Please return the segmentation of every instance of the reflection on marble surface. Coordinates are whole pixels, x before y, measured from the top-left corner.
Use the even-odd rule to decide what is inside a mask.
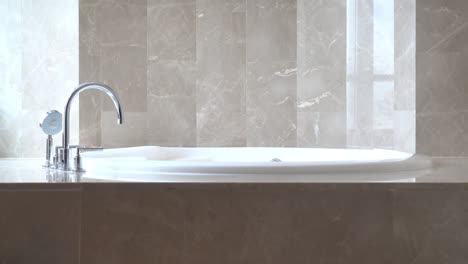
[[[39,128],[38,123],[42,114],[51,109],[56,109],[62,112],[67,98],[78,83],[78,1],[59,1],[53,0],[41,1],[23,0],[21,1],[1,1],[0,6],[0,69],[0,127],[0,157],[36,157],[44,155],[46,137]],[[76,109],[72,109],[71,119],[72,141],[76,142],[78,135],[78,113]],[[54,137],[57,142],[61,140],[60,135]]]
[[[148,173],[138,172],[138,169],[119,172],[118,170],[98,171],[94,172],[90,170],[84,173],[64,172],[55,172],[41,167],[43,159],[0,159],[0,183],[36,183],[59,182],[132,182],[183,183],[256,183],[329,183],[380,183],[372,186],[378,188],[388,186],[397,186],[403,188],[426,188],[430,186],[443,189],[446,183],[455,188],[463,190],[468,186],[468,177],[466,173],[468,169],[468,158],[432,158],[433,168],[426,170],[401,172],[395,173],[374,173],[360,174],[324,175],[319,174],[313,175],[286,176],[282,175],[251,176],[245,175],[192,175],[172,173]],[[439,185],[424,185],[424,183],[436,183]],[[282,185],[284,189],[288,185]]]

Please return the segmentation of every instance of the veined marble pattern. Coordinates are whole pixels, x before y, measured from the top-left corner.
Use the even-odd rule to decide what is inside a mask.
[[[319,1],[298,0],[297,45],[297,137],[298,147],[346,147],[346,33],[346,0]]]
[[[271,1],[263,0],[248,0],[246,7],[246,23],[247,27],[246,36],[247,47],[246,56],[247,69],[246,88],[247,146],[280,146],[287,147],[296,146],[297,123],[296,110],[296,78],[297,64],[296,59],[297,4],[296,0],[275,0]]]
[[[374,7],[369,1],[360,1],[358,7],[361,16],[355,23],[361,30],[350,38],[347,15],[351,1],[260,0],[141,0],[134,2],[123,0],[81,0],[80,8],[80,81],[94,80],[107,82],[120,93],[127,116],[137,118],[118,128],[112,120],[112,108],[107,99],[91,93],[82,96],[81,137],[83,144],[110,147],[138,145],[187,146],[221,146],[384,147],[412,151],[411,134],[414,130],[411,100],[414,100],[414,74],[410,71],[414,63],[414,17],[407,8],[413,0],[398,0],[395,4],[395,27],[402,28],[403,33],[395,36],[395,67],[401,68],[395,74],[394,86],[374,84],[372,66],[375,58],[381,70],[391,68],[380,55],[373,59],[373,48],[367,38],[373,37]],[[346,54],[356,48],[355,62]],[[387,20],[379,27],[389,25]],[[351,70],[350,65],[359,66]]]
[[[39,157],[45,155],[45,140],[47,136],[43,133],[38,125],[41,117],[47,110],[56,109],[63,113],[67,97],[78,84],[78,1],[73,0],[67,1],[48,0],[44,1],[35,1],[31,0],[13,1],[8,0],[0,2],[0,84],[0,146],[0,157]],[[71,114],[71,133],[73,144],[78,140],[78,114],[77,103]],[[61,136],[54,136],[55,142],[60,142]]]

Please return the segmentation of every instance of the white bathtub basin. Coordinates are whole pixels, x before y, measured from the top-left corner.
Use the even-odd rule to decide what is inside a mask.
[[[103,152],[85,153],[83,157],[84,166],[87,171],[86,177],[105,179],[133,181],[183,181],[248,182],[265,181],[269,182],[286,181],[350,181],[386,181],[411,179],[422,174],[432,166],[429,158],[396,151],[379,149],[329,149],[307,148],[174,148],[166,147],[146,146],[142,147],[110,149]]]

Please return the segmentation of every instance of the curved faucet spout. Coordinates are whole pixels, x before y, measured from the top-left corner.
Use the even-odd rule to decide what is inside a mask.
[[[104,84],[96,82],[88,82],[80,85],[74,90],[68,99],[67,103],[65,107],[64,116],[64,123],[63,125],[64,129],[63,136],[64,160],[64,170],[70,170],[69,143],[70,133],[69,129],[70,123],[70,112],[71,106],[73,102],[77,95],[86,90],[93,89],[102,91],[108,95],[112,100],[117,111],[118,124],[123,124],[123,113],[119,98],[115,91],[108,86]]]

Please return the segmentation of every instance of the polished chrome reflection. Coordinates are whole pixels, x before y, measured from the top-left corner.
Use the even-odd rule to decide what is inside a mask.
[[[53,140],[52,136],[57,134],[62,131],[62,114],[55,110],[50,110],[44,114],[40,121],[39,125],[45,134],[48,135],[46,142],[46,159],[45,163],[42,167],[51,167],[51,162],[50,162],[52,146],[53,146]]]
[[[108,95],[112,100],[117,112],[117,116],[118,124],[123,124],[123,113],[119,98],[117,94],[108,86],[104,84],[95,82],[90,82],[88,83],[84,83],[78,86],[72,93],[69,98],[65,107],[64,115],[64,119],[63,146],[63,154],[62,161],[63,159],[62,170],[71,170],[72,167],[70,158],[72,149],[69,144],[70,134],[70,112],[73,101],[80,93],[87,90],[94,89],[102,91]],[[77,147],[78,150],[81,147]]]

